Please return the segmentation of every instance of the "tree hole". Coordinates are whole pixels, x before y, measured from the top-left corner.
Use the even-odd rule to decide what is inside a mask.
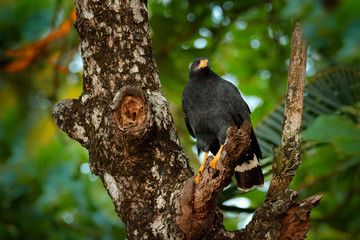
[[[137,127],[145,122],[146,118],[145,104],[143,98],[136,96],[129,95],[124,97],[119,105],[120,105],[116,110],[115,115],[117,123],[122,127],[120,128],[127,129]]]

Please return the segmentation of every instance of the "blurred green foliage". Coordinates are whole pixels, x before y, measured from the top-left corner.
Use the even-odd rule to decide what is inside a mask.
[[[193,150],[194,142],[188,135],[183,119],[180,104],[182,90],[187,81],[189,64],[198,56],[210,57],[212,70],[238,86],[252,110],[252,120],[260,136],[262,129],[266,129],[264,136],[271,134],[275,147],[278,136],[281,132],[281,115],[278,111],[285,94],[290,51],[292,23],[294,18],[300,18],[309,45],[307,75],[310,83],[314,82],[318,89],[330,89],[333,94],[309,98],[310,103],[305,103],[303,159],[292,184],[302,199],[315,193],[325,195],[320,205],[312,211],[313,227],[309,233],[309,239],[357,239],[360,235],[359,199],[360,143],[360,107],[359,98],[351,103],[337,99],[336,88],[343,87],[345,96],[359,96],[357,81],[353,83],[335,67],[349,67],[358,75],[360,52],[360,6],[356,0],[326,0],[236,1],[224,1],[154,0],[148,2],[153,45],[164,93],[170,103],[170,108],[185,151],[190,158],[192,166],[197,169],[200,164]],[[126,239],[125,231],[100,180],[89,172],[87,152],[77,143],[69,138],[56,127],[51,117],[51,106],[59,100],[79,97],[82,87],[81,82],[82,68],[77,34],[73,26],[68,33],[39,47],[35,45],[67,21],[74,6],[71,0],[5,0],[0,3],[0,125],[0,239]],[[225,211],[225,224],[228,229],[242,228],[251,217],[251,213],[266,197],[266,183],[264,188],[246,193],[240,192],[231,184],[219,198],[219,204]],[[18,62],[29,55],[8,55],[9,49],[23,49],[24,44],[35,53],[24,68],[8,73],[6,66]],[[329,82],[314,76],[326,69],[338,75],[336,87],[331,87]],[[270,153],[262,162],[266,173],[266,180],[270,179]],[[265,153],[270,144],[264,140],[262,146]]]

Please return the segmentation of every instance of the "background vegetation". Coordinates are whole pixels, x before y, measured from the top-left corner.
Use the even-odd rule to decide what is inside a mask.
[[[194,151],[194,140],[189,137],[182,116],[180,103],[182,90],[186,84],[189,64],[198,56],[210,57],[212,69],[225,78],[238,86],[253,112],[252,117],[266,159],[262,161],[268,181],[270,179],[271,145],[277,146],[281,132],[282,104],[286,89],[287,70],[289,62],[292,21],[295,17],[300,19],[309,44],[307,74],[308,83],[305,95],[303,161],[291,186],[304,198],[316,193],[325,195],[320,205],[312,211],[313,227],[308,235],[310,239],[360,239],[360,178],[360,75],[359,71],[360,49],[360,7],[357,0],[332,0],[230,1],[150,0],[148,6],[153,43],[164,94],[167,98],[185,151],[191,159],[192,166],[196,169],[201,165]],[[76,142],[70,139],[56,127],[51,116],[51,108],[57,101],[68,98],[77,98],[81,92],[82,65],[77,34],[73,26],[75,19],[72,0],[3,0],[0,4],[0,210],[0,239],[126,239],[125,231],[100,180],[89,172],[87,152]],[[228,229],[238,229],[244,227],[251,217],[251,213],[265,199],[266,183],[264,188],[245,193],[239,191],[231,184],[220,197],[219,204],[225,213],[225,224]]]

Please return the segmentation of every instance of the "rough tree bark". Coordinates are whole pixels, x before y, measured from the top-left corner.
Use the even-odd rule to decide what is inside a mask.
[[[84,0],[74,0],[77,18],[75,26],[79,33],[84,70],[83,79],[83,91],[79,99],[69,99],[61,101],[54,106],[53,114],[56,124],[72,138],[81,143],[89,152],[90,170],[100,177],[114,204],[116,211],[124,223],[129,239],[276,239],[280,237],[280,231],[284,228],[282,235],[291,232],[299,226],[298,219],[293,213],[296,207],[302,207],[303,213],[300,219],[307,219],[311,208],[320,200],[302,200],[307,203],[296,204],[296,193],[288,189],[289,180],[283,181],[283,176],[289,176],[286,162],[291,162],[295,169],[300,162],[300,132],[302,109],[302,99],[298,97],[303,95],[306,60],[306,45],[293,44],[290,68],[288,97],[286,110],[289,114],[284,123],[284,129],[296,129],[287,132],[278,159],[283,160],[280,168],[274,165],[275,174],[266,200],[255,213],[252,221],[244,230],[229,232],[222,226],[222,213],[216,206],[217,194],[229,183],[235,167],[233,160],[244,155],[250,144],[249,136],[250,126],[246,121],[240,129],[229,128],[227,138],[216,172],[206,170],[201,179],[200,188],[194,186],[193,172],[182,149],[168,108],[168,104],[161,92],[161,86],[153,54],[148,23],[147,1],[141,0],[112,1]],[[295,25],[294,34],[299,34],[299,25]],[[292,120],[293,112],[297,112],[296,122]],[[297,149],[294,155],[291,149]]]

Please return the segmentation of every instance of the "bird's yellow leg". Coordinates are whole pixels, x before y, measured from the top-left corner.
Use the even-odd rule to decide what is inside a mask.
[[[202,162],[201,166],[199,170],[199,172],[196,178],[195,179],[196,183],[199,185],[199,183],[200,177],[204,170],[204,166],[208,155],[208,152],[205,152],[204,158]]]
[[[216,164],[219,159],[220,158],[223,147],[223,145],[221,145],[219,150],[214,158],[209,165],[211,167],[214,169],[215,169]]]

